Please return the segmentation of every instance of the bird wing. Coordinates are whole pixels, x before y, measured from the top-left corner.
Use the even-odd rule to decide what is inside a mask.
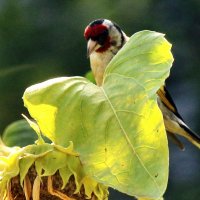
[[[164,85],[157,91],[157,93],[159,96],[163,104],[171,111],[180,119],[184,122],[184,121],[181,116],[178,112],[177,108],[171,96]]]
[[[179,113],[178,112],[177,108],[171,96],[164,85],[157,91],[157,93],[160,98],[160,99],[165,106],[179,118],[183,121],[183,120]],[[184,145],[182,143],[173,132],[172,134],[168,129],[167,131],[168,135],[172,140],[175,144],[177,144],[181,150],[184,150]]]
[[[166,108],[174,114],[174,117],[170,118],[171,119],[166,118],[166,120],[164,117],[165,126],[168,133],[168,134],[181,149],[185,148],[184,147],[177,137],[173,134],[177,134],[182,136],[186,138],[193,144],[199,148],[200,148],[200,136],[192,131],[185,123],[184,121],[178,112],[178,111],[170,95],[165,86],[162,86],[157,92],[158,96],[159,96],[162,103]],[[162,108],[161,111],[163,112]]]

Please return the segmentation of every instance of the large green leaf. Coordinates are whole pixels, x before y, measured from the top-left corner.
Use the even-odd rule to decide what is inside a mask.
[[[149,31],[142,31],[133,35],[129,41],[119,52],[113,59],[105,72],[103,86],[99,87],[93,84],[84,78],[80,77],[69,77],[57,78],[32,86],[26,90],[23,98],[25,105],[28,109],[31,115],[37,122],[43,134],[49,138],[56,144],[66,147],[70,141],[73,141],[75,151],[79,152],[81,161],[87,173],[98,181],[104,184],[117,189],[122,192],[138,197],[157,198],[162,196],[166,188],[168,177],[168,147],[166,135],[163,123],[162,115],[157,105],[156,98],[156,92],[166,79],[173,61],[172,53],[170,52],[171,46],[165,39],[163,34]]]

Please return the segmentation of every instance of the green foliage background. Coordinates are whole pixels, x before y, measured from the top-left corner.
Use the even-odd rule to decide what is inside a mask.
[[[0,0],[0,133],[12,121],[22,118],[21,113],[27,113],[21,98],[25,89],[32,84],[43,81],[47,79],[60,76],[83,75],[89,70],[89,63],[86,57],[86,43],[83,37],[83,32],[86,25],[92,20],[98,18],[106,18],[111,19],[118,23],[124,30],[129,35],[141,30],[148,29],[166,33],[166,37],[173,45],[173,52],[175,60],[171,75],[168,81],[168,87],[185,121],[196,131],[200,132],[199,116],[200,114],[200,92],[199,88],[200,84],[200,63],[199,59],[200,47],[200,25],[199,21],[200,15],[200,0],[194,0],[187,1],[175,0],[160,1],[156,0],[144,1],[146,0],[134,1],[130,0],[108,1],[104,0],[98,1],[87,0],[83,1],[79,0],[42,0]],[[183,139],[186,145],[186,151],[182,152],[172,144],[170,142],[170,176],[168,189],[166,195],[166,200],[191,200],[198,199],[200,195],[200,165],[200,154],[198,150]],[[111,199],[120,199],[129,200],[129,197],[123,196],[115,191],[111,191],[112,196]]]

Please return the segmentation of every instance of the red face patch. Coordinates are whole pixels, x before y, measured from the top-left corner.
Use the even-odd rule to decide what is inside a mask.
[[[84,33],[84,36],[87,40],[91,38],[94,38],[100,35],[106,30],[107,30],[107,27],[105,25],[99,24],[97,24],[93,26],[87,26]]]
[[[106,41],[105,41],[104,45],[97,49],[97,50],[95,51],[100,53],[101,52],[106,52],[104,51],[109,50],[107,49],[111,46],[110,41],[110,37],[107,37]]]

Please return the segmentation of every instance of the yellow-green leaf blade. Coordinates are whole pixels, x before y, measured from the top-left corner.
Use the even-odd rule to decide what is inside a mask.
[[[171,45],[163,38],[163,35],[153,32],[145,31],[139,33],[132,37],[125,47],[116,55],[108,67],[105,74],[104,83],[102,87],[98,87],[83,78],[77,77],[53,79],[31,87],[27,89],[24,95],[24,102],[31,115],[37,122],[43,134],[51,139],[56,145],[67,146],[69,141],[73,141],[75,151],[79,153],[83,165],[89,176],[106,185],[110,186],[130,195],[141,197],[154,198],[158,198],[162,196],[166,188],[168,176],[168,146],[161,113],[157,105],[156,98],[156,92],[164,82],[168,75],[173,59],[170,50]]]

